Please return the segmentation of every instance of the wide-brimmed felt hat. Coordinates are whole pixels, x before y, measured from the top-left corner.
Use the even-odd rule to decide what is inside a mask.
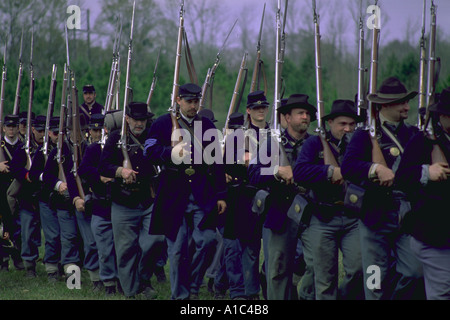
[[[310,114],[311,120],[311,121],[315,121],[316,119],[316,115],[317,109],[312,105],[308,102],[308,100],[309,96],[304,94],[294,94],[290,95],[286,103],[278,108],[277,111],[284,115],[288,113],[293,109],[298,108],[308,110]]]
[[[213,111],[209,109],[203,109],[199,111],[198,110],[198,115],[202,116],[200,117],[205,117],[209,119],[213,122],[217,122],[217,120],[215,119]]]
[[[196,84],[192,83],[188,83],[180,86],[178,95],[186,100],[193,99],[200,99],[202,95],[201,93],[202,89],[201,87]]]
[[[330,119],[334,119],[339,116],[344,116],[353,118],[356,122],[360,122],[364,121],[364,117],[358,115],[357,110],[355,103],[351,100],[343,100],[340,99],[333,101],[330,113],[321,118],[325,121]]]
[[[141,120],[148,119],[154,116],[154,114],[149,112],[148,111],[147,104],[142,102],[130,102],[127,107],[126,110],[126,115],[136,120]]]
[[[405,86],[400,80],[395,77],[390,77],[383,81],[376,93],[369,94],[367,97],[368,100],[374,103],[383,104],[392,104],[401,103],[409,100],[415,97],[419,93],[416,91],[408,91]]]
[[[267,107],[269,106],[269,102],[267,100],[266,96],[264,95],[264,91],[260,90],[258,90],[248,94],[247,99],[247,105],[246,107],[250,109],[261,107]]]
[[[439,96],[439,100],[434,104],[429,107],[429,112],[434,112],[439,114],[450,115],[450,87],[444,89],[443,90]]]

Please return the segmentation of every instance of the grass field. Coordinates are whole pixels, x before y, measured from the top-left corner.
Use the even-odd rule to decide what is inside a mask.
[[[104,292],[93,292],[92,285],[86,270],[81,270],[81,289],[68,289],[64,279],[62,277],[59,282],[53,283],[48,282],[47,277],[42,260],[44,254],[43,249],[43,245],[40,248],[40,257],[36,266],[37,277],[31,279],[26,277],[26,273],[24,270],[20,271],[16,270],[10,260],[9,272],[0,271],[0,301],[5,300],[128,300],[122,295],[118,293],[114,296],[106,297]],[[155,277],[152,278],[152,285],[158,294],[156,300],[170,300],[171,295],[168,269],[170,265],[166,264],[165,269],[167,280],[165,283],[158,283]],[[209,279],[205,278],[205,285],[200,289],[199,300],[214,300],[214,295],[207,290],[206,282]],[[342,268],[342,255],[340,252],[339,259],[339,280],[341,281],[344,275]],[[139,294],[135,299],[143,299]],[[261,252],[260,262],[264,260]]]

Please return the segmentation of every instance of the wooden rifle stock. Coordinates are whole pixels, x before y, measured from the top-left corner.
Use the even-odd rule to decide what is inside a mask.
[[[243,74],[247,71],[246,66],[247,58],[248,54],[246,51],[243,56],[238,74],[234,89],[227,116],[224,128],[224,134],[226,134],[226,130],[230,128],[228,126],[230,115],[235,112],[238,99],[240,92],[239,93],[240,90]]]
[[[81,144],[83,140],[83,136],[81,130],[80,121],[80,117],[78,103],[78,90],[76,86],[75,78],[76,77],[72,76],[72,122],[73,156],[73,169],[72,169],[80,197],[84,200],[85,196],[80,176],[78,174],[78,167],[81,161],[82,155],[81,148]]]
[[[212,109],[212,93],[213,95],[212,89],[215,73],[220,63],[220,59],[221,53],[225,47],[225,45],[238,20],[236,18],[236,20],[227,35],[224,41],[222,46],[218,52],[216,56],[216,59],[212,67],[208,69],[208,71],[202,89],[202,95],[199,102],[199,107],[198,111],[202,110],[205,103],[204,102],[206,98],[209,89],[209,100],[210,104],[209,108]]]
[[[31,121],[32,108],[33,104],[34,92],[35,83],[34,74],[34,69],[32,61],[33,57],[33,47],[34,37],[32,33],[31,43],[30,66],[30,83],[29,98],[27,116],[27,125],[26,134],[25,149],[27,160],[26,168],[28,171],[31,167],[31,145],[30,147],[31,141],[32,132],[31,127],[32,126]]]
[[[253,71],[251,84],[250,89],[250,93],[255,91],[259,89],[259,77],[261,70],[262,65],[261,56],[261,44],[262,30],[265,12],[265,9],[266,5],[264,2],[264,6],[260,25],[260,29],[258,37],[257,46],[256,57]],[[266,94],[267,88],[267,86],[265,82],[264,93],[265,94]]]
[[[322,72],[321,59],[320,40],[320,36],[319,17],[316,12],[315,7],[315,1],[314,4],[314,15],[315,37],[315,56],[316,84],[317,105],[318,115],[317,117],[318,125],[317,131],[319,135],[323,147],[324,161],[325,165],[332,165],[335,167],[339,167],[337,161],[332,152],[327,140],[326,133],[325,125],[322,120],[322,118],[324,115],[324,104],[322,92]]]
[[[63,182],[67,182],[63,165],[64,159],[62,153],[65,133],[66,111],[67,108],[66,103],[67,92],[68,86],[69,76],[69,72],[67,64],[65,64],[64,67],[62,90],[61,100],[60,115],[57,145],[57,149],[56,158],[58,164],[59,172],[58,176],[59,180]]]
[[[19,66],[17,82],[15,99],[14,103],[13,112],[14,115],[19,115],[20,102],[20,98],[21,84],[23,72],[22,54],[23,42],[23,30],[22,28],[21,42],[19,56]]]
[[[425,122],[424,116],[425,112],[421,112],[421,110],[426,110],[426,105],[427,95],[425,89],[425,81],[426,83],[425,75],[426,64],[425,41],[425,18],[426,0],[423,0],[423,14],[421,35],[420,42],[420,54],[419,77],[418,111],[417,120],[417,126],[420,130],[424,130],[424,120]]]
[[[127,70],[125,84],[125,89],[123,107],[123,115],[122,122],[121,135],[119,143],[122,154],[124,159],[123,162],[123,168],[132,169],[132,165],[128,153],[128,145],[127,141],[128,133],[128,127],[126,119],[127,107],[129,102],[129,98],[131,90],[130,83],[130,79],[132,56],[132,46],[134,25],[135,9],[135,0],[133,6],[132,18],[131,23],[130,37],[128,49]]]
[[[172,93],[171,100],[172,98],[171,106],[169,110],[171,115],[172,129],[172,134],[178,129],[180,128],[177,119],[177,104],[176,100],[178,96],[179,88],[179,78],[181,57],[182,43],[184,31],[184,1],[182,1],[180,6],[179,23],[177,46],[174,74]],[[173,148],[180,140],[178,141],[170,141]]]
[[[50,121],[53,114],[54,105],[56,92],[56,87],[57,83],[56,79],[57,67],[54,63],[52,69],[52,78],[50,86],[49,96],[49,100],[46,119],[45,132],[43,139],[43,147],[42,149],[45,160],[46,162],[48,158],[49,139]]]
[[[376,119],[376,114],[375,105],[370,101],[368,102],[367,123],[370,137],[372,145],[372,162],[380,164],[387,167],[387,164],[384,157],[378,142],[377,134]],[[380,29],[373,27],[372,31],[373,31],[372,43],[371,56],[370,79],[369,94],[376,92],[377,86],[378,60],[378,54],[380,34]]]

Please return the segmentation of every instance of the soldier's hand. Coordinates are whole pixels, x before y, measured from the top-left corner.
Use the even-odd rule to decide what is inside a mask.
[[[2,161],[4,162],[0,162],[0,172],[2,173],[6,173],[10,172],[9,170],[9,166],[7,165],[8,161]]]
[[[447,163],[438,162],[429,166],[429,172],[430,180],[433,181],[438,181],[447,180],[447,178],[450,173],[450,169]]]
[[[377,175],[379,181],[379,185],[389,187],[393,184],[395,176],[394,172],[390,169],[380,164],[381,165],[378,165],[375,172]]]
[[[136,180],[136,176],[138,173],[138,172],[131,169],[125,168],[123,168],[121,172],[122,178],[123,178],[125,183],[128,184],[134,183]]]
[[[172,148],[171,156],[172,162],[178,164],[182,163],[185,158],[190,157],[190,152],[185,148],[187,144],[186,142],[180,142]]]
[[[218,213],[219,215],[225,212],[227,207],[227,205],[225,201],[223,200],[218,200],[217,203]]]
[[[85,203],[83,199],[79,198],[75,200],[75,207],[78,212],[84,212],[85,208],[84,205]]]
[[[233,180],[232,176],[229,175],[225,173],[226,181],[226,183],[228,183],[232,181]]]
[[[113,181],[113,178],[106,177],[102,176],[100,176],[100,178],[101,182],[106,184],[107,183]]]
[[[249,152],[245,152],[244,157],[244,162],[246,167],[248,168],[250,161],[252,157],[252,154]]]
[[[3,231],[3,235],[2,239],[4,240],[8,240],[9,238],[9,232],[5,231],[4,233]]]
[[[67,189],[67,184],[66,182],[62,182],[59,186],[58,192],[62,195],[62,193],[63,195],[65,191],[66,192],[68,188]]]
[[[342,185],[344,183],[344,179],[341,173],[341,171],[340,167],[334,167],[333,174],[331,178],[331,182],[334,184]]]
[[[277,174],[280,179],[284,180],[287,185],[292,184],[293,182],[293,174],[292,167],[290,166],[280,166],[278,169],[278,170]]]

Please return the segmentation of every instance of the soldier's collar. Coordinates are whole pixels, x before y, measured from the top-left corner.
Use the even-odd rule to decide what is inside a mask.
[[[197,120],[198,116],[197,115],[193,118],[189,118],[184,115],[180,110],[179,113],[183,120],[184,119],[187,123],[192,124],[193,121]]]
[[[4,136],[5,141],[9,144],[12,145],[14,145],[19,142],[19,136],[17,135],[15,140],[11,140],[6,136]]]

